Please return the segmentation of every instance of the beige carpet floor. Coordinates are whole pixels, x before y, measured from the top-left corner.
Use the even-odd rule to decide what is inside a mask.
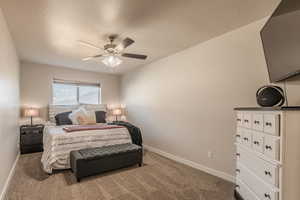
[[[132,167],[84,179],[79,184],[69,169],[49,176],[42,171],[40,163],[41,153],[21,155],[16,168],[16,172],[12,180],[10,187],[6,196],[7,200],[108,200],[197,200],[233,200],[233,184],[208,174],[173,161],[150,152],[145,152],[144,163],[144,167]]]

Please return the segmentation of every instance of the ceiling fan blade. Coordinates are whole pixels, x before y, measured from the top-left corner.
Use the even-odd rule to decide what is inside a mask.
[[[99,50],[101,50],[104,49],[91,43],[85,41],[79,40],[78,43],[84,46],[93,48]]]
[[[125,53],[120,54],[124,57],[133,58],[138,59],[142,59],[144,60],[148,57],[145,55],[137,54]]]
[[[121,51],[129,46],[135,42],[133,39],[126,37],[128,38],[126,38],[115,48],[119,51]]]
[[[97,55],[88,57],[81,59],[84,61],[90,60],[98,57],[102,57],[104,55],[101,54]]]

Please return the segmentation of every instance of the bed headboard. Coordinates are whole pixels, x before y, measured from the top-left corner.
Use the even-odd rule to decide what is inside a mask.
[[[50,122],[54,122],[55,124],[55,116],[60,113],[64,112],[68,112],[76,109],[83,106],[86,110],[91,111],[106,111],[107,113],[107,105],[105,104],[99,104],[95,105],[89,104],[81,104],[79,105],[49,105],[49,118]]]

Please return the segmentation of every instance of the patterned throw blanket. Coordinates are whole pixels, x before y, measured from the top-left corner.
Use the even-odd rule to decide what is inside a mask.
[[[124,128],[123,126],[113,125],[77,125],[79,126],[65,127],[63,129],[64,131],[69,132],[83,131],[94,130],[104,130],[109,129]]]
[[[73,125],[66,126],[45,126],[43,140],[43,144],[44,150],[41,161],[43,166],[44,171],[51,174],[53,169],[66,169],[70,168],[70,158],[69,156],[71,151],[76,150],[113,145],[120,144],[132,143],[131,135],[129,133],[128,129],[123,126],[117,128],[96,130],[89,130],[73,131],[72,133],[64,131],[64,128],[69,128],[76,127]]]

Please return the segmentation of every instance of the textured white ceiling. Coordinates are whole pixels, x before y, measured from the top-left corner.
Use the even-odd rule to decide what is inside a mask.
[[[22,60],[94,71],[113,73],[122,73],[171,54],[196,44],[207,40],[271,14],[280,0],[153,0],[0,0],[0,5],[3,10],[15,42],[19,54]],[[83,62],[81,58],[98,53],[95,49],[80,46],[77,41],[83,40],[103,46],[107,35],[112,34],[118,34],[122,37],[131,37],[137,42],[126,49],[127,52],[145,54],[149,56],[147,61],[124,58],[124,63],[113,71],[102,64],[100,58],[93,61]]]

